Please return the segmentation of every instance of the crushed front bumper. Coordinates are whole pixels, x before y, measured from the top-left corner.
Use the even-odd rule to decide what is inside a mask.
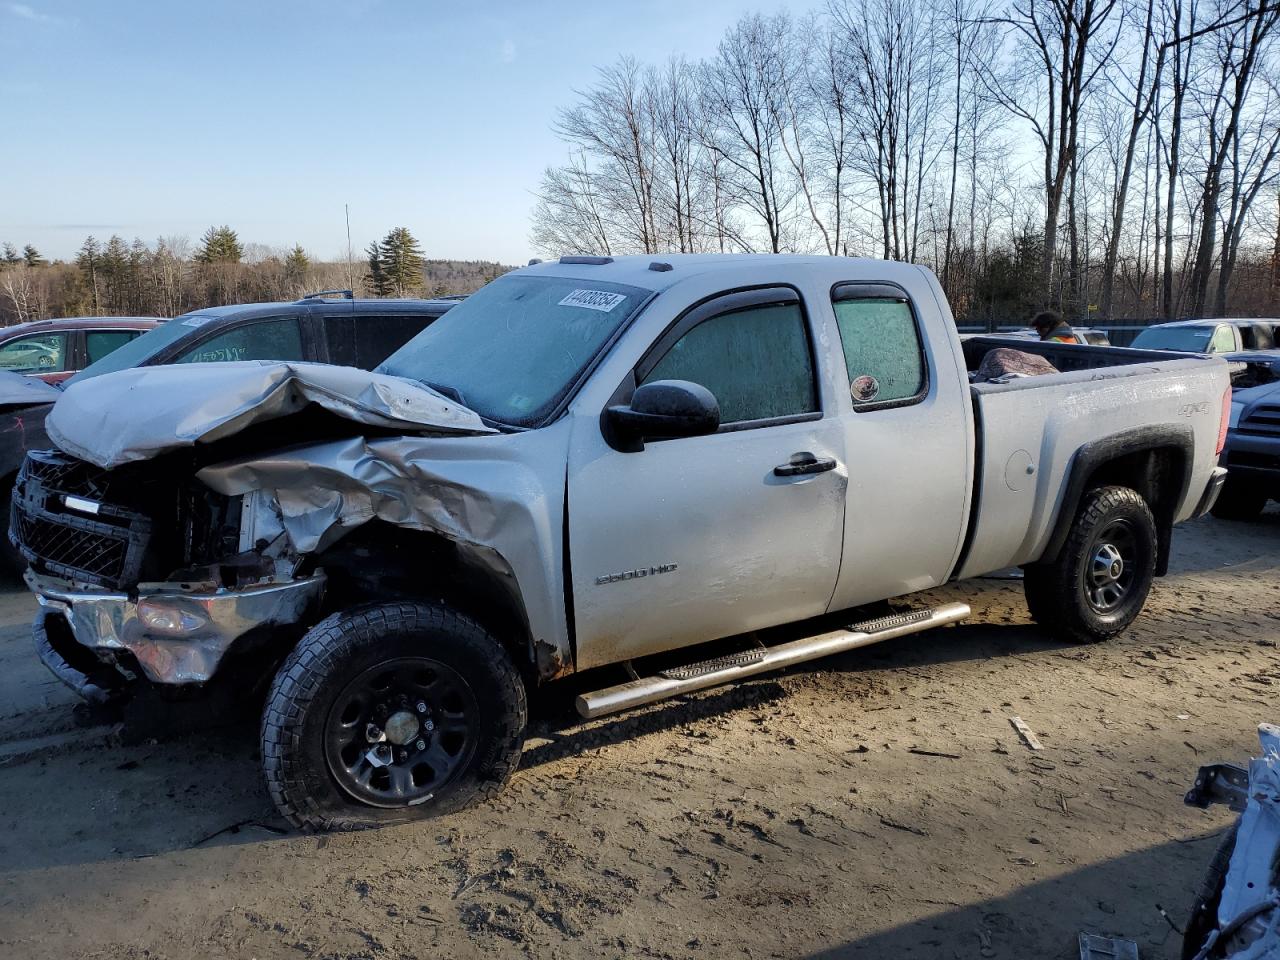
[[[151,682],[170,685],[203,683],[212,678],[222,659],[235,642],[253,631],[303,623],[319,605],[325,582],[322,572],[296,581],[265,583],[237,589],[220,588],[204,592],[185,590],[178,584],[144,585],[135,599],[125,594],[84,589],[64,580],[27,572],[26,581],[42,606],[32,632],[42,659],[62,682],[93,700],[101,684],[94,681],[79,650],[58,652],[55,636],[68,633],[78,646],[93,652],[101,663],[111,663],[113,654],[128,652]],[[49,619],[58,616],[65,622],[65,631],[50,630]]]

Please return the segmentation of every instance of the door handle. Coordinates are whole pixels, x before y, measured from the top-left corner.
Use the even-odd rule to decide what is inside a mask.
[[[772,472],[777,476],[786,477],[823,473],[835,469],[838,464],[835,458],[819,458],[808,452],[800,452],[793,455],[788,463],[777,465]]]

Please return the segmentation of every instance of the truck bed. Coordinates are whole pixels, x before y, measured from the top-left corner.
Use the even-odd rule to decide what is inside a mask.
[[[1061,373],[970,384],[979,453],[968,547],[957,576],[970,577],[1039,559],[1049,541],[1063,503],[1074,457],[1085,444],[1143,430],[1193,434],[1195,455],[1188,491],[1175,509],[1174,522],[1190,516],[1216,462],[1215,450],[1221,415],[1222,391],[1227,388],[1226,364],[1222,359],[1119,348],[1030,341],[1016,344],[997,338],[974,338],[963,342],[966,369],[974,372],[990,349],[1008,347],[1043,356]]]

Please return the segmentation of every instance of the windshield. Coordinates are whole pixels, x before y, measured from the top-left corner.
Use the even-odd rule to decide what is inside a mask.
[[[196,314],[189,314],[165,322],[127,343],[85,368],[67,381],[67,385],[103,374],[139,366],[159,352],[162,348],[192,333],[193,329],[214,318]]]
[[[553,410],[594,357],[649,296],[649,290],[601,281],[512,274],[495,280],[438,319],[383,363],[377,371],[416,380],[452,397],[484,417],[502,424],[535,426]]]
[[[1186,327],[1153,327],[1140,332],[1130,346],[1137,348],[1202,353],[1208,351],[1209,341],[1214,332],[1215,327],[1184,326]]]

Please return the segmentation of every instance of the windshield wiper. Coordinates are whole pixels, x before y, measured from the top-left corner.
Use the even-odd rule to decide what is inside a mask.
[[[465,407],[468,406],[459,390],[453,387],[424,380],[417,381],[431,390],[446,397]]]

